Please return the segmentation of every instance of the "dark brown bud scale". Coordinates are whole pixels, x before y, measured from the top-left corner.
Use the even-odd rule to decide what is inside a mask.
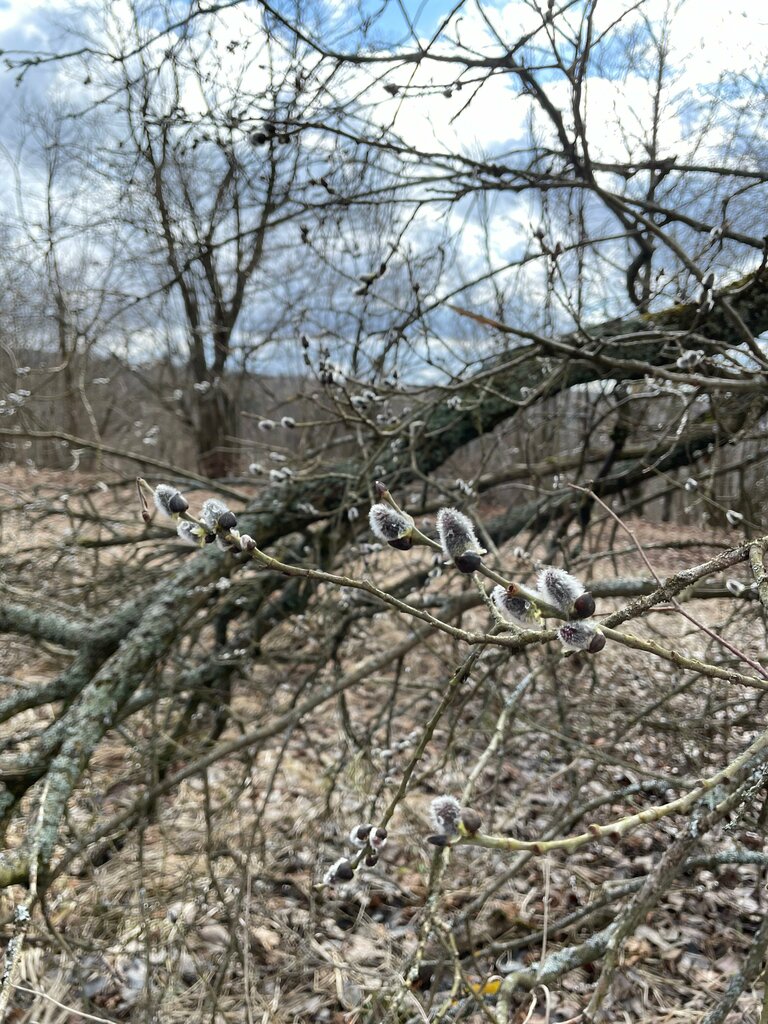
[[[437,847],[443,848],[449,846],[451,843],[451,836],[440,834],[434,834],[427,837],[427,842]]]
[[[454,560],[454,564],[459,571],[465,574],[470,574],[476,571],[480,568],[482,561],[480,555],[472,551],[468,551],[463,554],[458,556]]]
[[[177,492],[171,496],[168,502],[169,511],[174,514],[179,514],[187,511],[189,507],[188,503],[181,493]]]
[[[228,531],[235,528],[237,525],[237,518],[231,511],[227,511],[222,513],[218,520],[218,528],[223,531]]]
[[[585,619],[590,617],[594,614],[596,606],[594,599],[590,592],[584,592],[574,601],[573,608],[576,617],[580,619]]]
[[[354,876],[354,871],[351,864],[348,860],[342,860],[336,868],[335,875],[336,879],[343,881],[350,881]]]
[[[588,648],[589,653],[595,654],[602,650],[606,644],[606,637],[598,631],[592,640]]]
[[[364,862],[367,867],[374,867],[378,863],[379,857],[378,853],[371,852],[364,857]]]
[[[481,815],[472,808],[463,808],[461,814],[461,823],[464,829],[468,834],[473,835],[477,833],[481,827],[482,821]]]
[[[400,537],[387,542],[390,546],[398,550],[407,551],[413,547],[413,541],[411,537]]]
[[[373,486],[374,492],[376,496],[379,500],[383,498],[388,492],[388,488],[384,482],[380,480],[376,480]]]

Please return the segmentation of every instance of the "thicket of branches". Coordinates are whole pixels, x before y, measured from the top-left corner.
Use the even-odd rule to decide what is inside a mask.
[[[133,1019],[400,1021],[620,1019],[674,1020],[687,995],[625,999],[636,932],[674,903],[685,922],[700,878],[763,886],[768,734],[762,727],[768,587],[764,514],[768,307],[761,76],[748,66],[711,84],[705,100],[682,83],[674,16],[581,2],[520,5],[514,26],[494,8],[457,6],[427,39],[412,27],[396,42],[386,21],[258,3],[171,14],[163,7],[108,8],[86,43],[49,55],[7,57],[19,77],[80,75],[68,107],[27,117],[15,210],[4,223],[2,370],[6,469],[0,630],[10,638],[0,706],[0,818],[7,843],[0,860],[10,936],[0,1006],[34,1007],[17,983],[31,928],[58,966],[62,999]],[[732,1012],[760,1014],[751,992],[765,967],[768,918],[760,897],[740,912],[740,960],[727,985],[697,992],[699,1019],[715,1024]],[[407,118],[439,97],[461,135],[492,101],[517,128],[485,149],[417,138]],[[99,914],[78,913],[82,935],[62,922],[77,887],[104,901]],[[616,97],[616,124],[606,115],[605,90]]]

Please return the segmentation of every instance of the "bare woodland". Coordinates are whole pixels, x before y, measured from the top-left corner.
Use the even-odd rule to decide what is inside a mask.
[[[505,6],[458,1],[426,35],[410,6],[128,3],[86,7],[51,50],[5,52],[6,75],[19,83],[14,145],[2,144],[10,195],[0,214],[0,629],[3,657],[0,679],[0,927],[5,938],[0,1020],[255,1023],[768,1022],[768,824],[766,431],[768,395],[768,189],[765,69],[746,63],[693,90],[678,61],[685,6],[538,0]],[[47,83],[47,102],[22,99],[32,82]],[[499,122],[483,147],[471,126]]]

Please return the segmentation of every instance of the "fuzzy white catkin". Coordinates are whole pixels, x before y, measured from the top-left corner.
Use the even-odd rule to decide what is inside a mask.
[[[177,525],[177,536],[186,543],[196,546],[200,543],[200,539],[201,533],[200,528],[188,522],[182,520]]]
[[[564,612],[568,612],[576,599],[584,593],[584,586],[568,572],[555,567],[546,567],[539,574],[537,582],[538,590],[547,603]]]
[[[502,585],[496,585],[491,592],[491,598],[494,604],[504,618],[508,621],[523,628],[535,628],[539,626],[532,604],[524,598],[518,596],[510,595]]]
[[[369,523],[372,533],[382,541],[389,542],[405,537],[409,534],[413,526],[413,522],[410,518],[396,511],[384,503],[377,503],[371,506],[369,513]]]
[[[458,801],[453,797],[444,795],[434,799],[430,806],[430,818],[433,826],[438,833],[444,835],[452,835],[457,834],[461,817],[461,807]]]
[[[443,508],[438,511],[436,525],[439,538],[446,559],[454,559],[470,552],[482,555],[486,553],[485,549],[481,547],[475,533],[475,529],[472,522],[465,514],[454,508]]]
[[[164,484],[158,484],[154,491],[154,503],[159,512],[169,517],[173,515],[170,505],[171,499],[179,493],[177,488]]]
[[[203,504],[200,515],[200,518],[206,527],[213,531],[222,515],[230,511],[224,503],[217,499],[208,499]]]

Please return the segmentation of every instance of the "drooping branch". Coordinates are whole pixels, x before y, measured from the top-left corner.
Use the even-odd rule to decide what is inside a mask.
[[[37,772],[37,778],[45,776],[44,805],[41,812],[42,825],[38,848],[41,865],[48,866],[56,844],[62,819],[70,796],[89,763],[93,751],[112,726],[123,704],[130,699],[146,673],[161,661],[183,627],[207,599],[209,584],[222,576],[224,556],[220,551],[209,549],[169,579],[121,646],[99,669],[77,699],[55,725],[53,756],[43,761]],[[25,880],[29,867],[29,849],[24,844],[0,855],[0,884],[10,884]],[[2,809],[6,817],[15,804],[15,790],[3,794]],[[34,749],[26,758],[34,760]]]

